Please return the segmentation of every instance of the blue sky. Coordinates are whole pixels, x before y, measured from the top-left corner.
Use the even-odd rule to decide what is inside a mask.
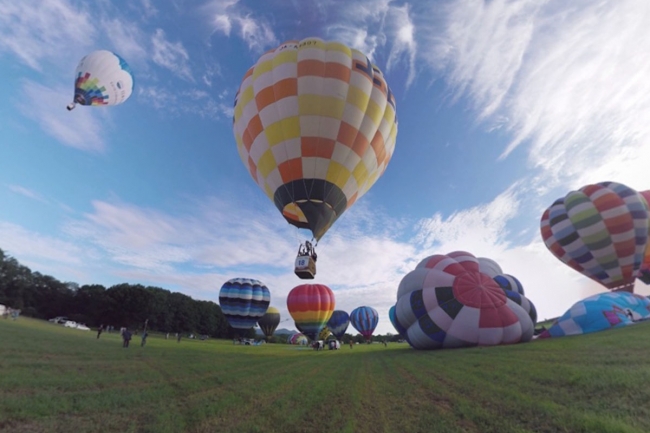
[[[399,128],[395,153],[384,175],[365,196],[342,216],[319,244],[318,282],[335,289],[337,308],[349,311],[363,304],[380,311],[378,333],[393,332],[386,311],[394,304],[399,280],[425,256],[461,250],[497,260],[505,271],[519,278],[542,318],[559,316],[574,302],[602,288],[561,263],[547,251],[538,232],[541,214],[556,198],[589,183],[613,179],[638,190],[650,189],[647,165],[650,158],[650,38],[650,3],[632,0],[591,1],[577,0],[338,1],[187,1],[155,2],[151,0],[81,2],[72,0],[20,1],[0,0],[0,191],[0,247],[31,268],[64,281],[110,285],[125,282],[155,285],[217,302],[222,282],[237,276],[258,278],[269,286],[274,304],[287,319],[286,294],[299,282],[291,269],[298,243],[308,235],[288,225],[250,177],[238,156],[232,130],[232,100],[245,72],[263,52],[287,40],[313,36],[340,41],[363,51],[382,69],[396,97]],[[109,49],[123,56],[133,69],[137,85],[131,98],[121,106],[64,110],[72,98],[74,70],[80,58],[95,49]],[[648,287],[638,283],[637,292],[649,294]]]

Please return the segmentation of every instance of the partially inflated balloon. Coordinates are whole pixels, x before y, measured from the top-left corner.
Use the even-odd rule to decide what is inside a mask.
[[[234,278],[226,282],[221,288],[219,295],[219,302],[223,313],[231,327],[238,329],[251,329],[256,323],[266,312],[270,303],[270,291],[264,284],[257,280],[245,278]]]
[[[353,310],[350,315],[350,321],[352,325],[366,340],[370,340],[371,337],[378,323],[378,313],[373,307],[363,306]]]
[[[585,334],[633,324],[638,321],[650,319],[650,301],[647,297],[625,292],[606,292],[589,297],[576,303],[558,319],[546,330],[540,334],[538,338],[560,337],[564,336]]]
[[[287,296],[287,306],[290,313],[300,331],[314,341],[319,333],[326,325],[335,307],[335,301],[333,292],[327,286],[319,284],[305,284],[294,287]]]
[[[332,314],[328,322],[327,321],[327,326],[337,339],[337,340],[341,340],[346,331],[348,327],[350,322],[350,318],[348,314],[344,311],[340,310],[335,310]]]
[[[394,150],[397,132],[395,100],[381,72],[364,54],[341,43],[311,38],[300,41],[289,41],[262,55],[254,66],[247,71],[235,99],[233,129],[240,157],[253,178],[291,225],[311,230],[316,239],[320,239],[345,210],[369,190],[385,170]]]
[[[307,337],[304,334],[300,333],[296,333],[291,336],[287,340],[289,344],[298,345],[307,345],[308,341]]]
[[[280,313],[278,309],[274,307],[269,307],[264,315],[258,320],[258,324],[260,328],[263,332],[266,337],[271,337],[276,329],[280,322]]]
[[[577,191],[571,191],[566,196],[555,201],[544,213],[541,220],[541,234],[548,249],[560,260],[572,268],[610,289],[623,289],[631,291],[643,259],[650,226],[649,212],[641,195],[625,185],[612,182],[605,182],[586,186]]]
[[[75,81],[74,102],[67,106],[68,110],[72,110],[76,104],[97,106],[106,105],[115,105],[120,104],[127,100],[131,94],[134,86],[134,80],[133,75],[127,63],[117,54],[104,50],[99,50],[89,54],[82,59],[77,67]]]
[[[331,335],[332,335],[331,331],[329,330],[327,326],[325,326],[320,332],[318,336],[318,339],[321,340],[327,340],[327,338]]]
[[[508,297],[505,292],[491,276],[480,271],[479,262],[474,256],[466,252],[459,251],[444,255],[436,255],[428,257],[419,264],[416,269],[405,276],[399,284],[395,309],[388,314],[396,330],[416,349],[435,349],[481,345],[509,344],[529,341],[533,335],[534,325],[530,315],[519,304]],[[515,292],[510,292],[520,297],[524,297]]]

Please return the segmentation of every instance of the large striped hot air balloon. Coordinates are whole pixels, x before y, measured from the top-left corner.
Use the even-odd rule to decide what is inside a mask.
[[[367,306],[363,306],[355,309],[350,313],[350,322],[355,329],[367,340],[370,340],[373,333],[378,323],[378,313],[374,308]]]
[[[341,215],[371,188],[387,167],[394,150],[397,132],[395,100],[381,72],[364,54],[341,43],[310,38],[300,41],[289,41],[262,55],[254,66],[247,71],[235,98],[233,129],[240,157],[253,178],[290,224],[311,230],[315,239],[319,240]]]
[[[223,313],[232,328],[241,329],[251,329],[256,323],[266,312],[270,303],[270,291],[264,284],[257,280],[245,278],[233,278],[224,283],[219,294],[219,302]]]
[[[510,344],[529,341],[533,338],[534,323],[529,312],[522,308],[524,297],[516,292],[503,290],[492,276],[481,271],[479,261],[470,253],[459,251],[444,255],[436,255],[425,258],[417,267],[403,278],[399,286],[395,308],[389,311],[389,316],[395,329],[416,349],[435,349],[484,345]],[[513,300],[506,292],[517,298]]]
[[[335,310],[328,321],[327,326],[335,337],[339,340],[341,340],[345,333],[349,325],[350,321],[350,317],[347,312],[340,310]]]
[[[258,320],[258,324],[260,328],[266,337],[269,338],[272,336],[280,322],[280,313],[278,309],[274,307],[268,307],[266,313]]]
[[[622,184],[611,182],[605,182],[586,186],[577,191],[571,191],[564,197],[557,200],[543,213],[540,225],[542,236],[547,247],[555,256],[565,264],[609,289],[618,290],[633,291],[634,283],[644,258],[650,225],[650,214],[642,196],[632,189]]]
[[[287,296],[287,307],[299,330],[311,339],[315,340],[319,333],[326,325],[331,316],[335,306],[335,300],[333,292],[327,286],[320,284],[305,284],[294,287]]]
[[[134,78],[129,66],[120,56],[112,52],[104,50],[99,50],[86,55],[77,66],[75,78],[74,102],[67,106],[68,111],[74,109],[76,104],[91,106],[116,105],[123,103],[131,95],[134,85]]]

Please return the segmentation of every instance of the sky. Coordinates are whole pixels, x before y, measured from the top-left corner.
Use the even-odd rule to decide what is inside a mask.
[[[286,304],[287,293],[302,282],[292,272],[298,245],[311,235],[286,223],[273,204],[257,186],[239,158],[232,130],[233,100],[244,74],[262,53],[286,41],[313,37],[340,41],[365,53],[384,73],[396,99],[399,128],[394,156],[379,181],[335,223],[318,244],[318,272],[314,282],[328,285],[335,293],[337,309],[350,310],[366,304],[380,312],[376,334],[394,333],[387,311],[395,303],[398,283],[423,257],[460,250],[496,260],[505,272],[518,277],[541,319],[558,317],[576,301],[605,289],[560,262],[546,249],[538,229],[543,210],[570,191],[594,182],[617,181],[640,191],[650,189],[650,56],[650,3],[645,0],[443,0],[399,1],[377,0],[304,2],[271,0],[153,1],[0,0],[0,248],[32,269],[64,281],[109,286],[123,282],[156,286],[217,302],[221,284],[233,277],[261,279],[271,290],[271,305],[281,310],[282,326],[292,328]],[[97,48],[115,51],[129,63],[136,79],[131,99],[116,107],[79,107],[69,113],[64,107],[72,101],[75,68],[82,57]],[[637,281],[636,293],[650,294],[650,288]]]

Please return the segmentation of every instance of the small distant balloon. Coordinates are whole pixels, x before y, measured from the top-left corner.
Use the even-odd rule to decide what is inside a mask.
[[[280,313],[278,309],[274,307],[269,307],[264,315],[258,320],[258,324],[260,328],[266,337],[269,338],[272,336],[280,322]]]
[[[82,58],[76,70],[74,89],[74,101],[67,106],[68,111],[74,109],[77,104],[88,106],[98,106],[117,105],[122,103],[128,99],[132,93],[134,86],[134,78],[129,66],[123,58],[112,52],[105,50],[99,50],[91,53]]]
[[[350,315],[350,321],[352,325],[366,340],[370,340],[373,333],[378,323],[378,313],[374,308],[367,306],[362,306],[353,310]]]

